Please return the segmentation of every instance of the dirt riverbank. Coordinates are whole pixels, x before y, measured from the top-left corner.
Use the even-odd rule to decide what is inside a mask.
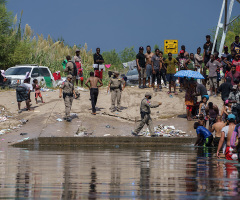
[[[17,111],[17,104],[15,91],[4,91],[0,92],[0,97],[1,101],[0,106],[2,115],[6,115],[8,119],[4,122],[0,122],[0,131],[4,129],[5,133],[0,136],[1,144],[12,144],[25,139],[29,139],[39,137],[71,137],[75,136],[77,131],[83,130],[92,136],[100,137],[103,136],[131,136],[131,132],[140,118],[139,107],[141,100],[144,96],[145,92],[149,91],[152,92],[152,89],[139,89],[136,87],[127,87],[122,94],[122,112],[110,112],[109,110],[111,102],[111,95],[106,92],[107,88],[102,88],[101,87],[97,105],[97,115],[95,116],[91,115],[91,103],[89,100],[89,90],[79,91],[81,95],[79,99],[73,101],[72,112],[77,114],[71,123],[63,121],[57,121],[58,118],[62,119],[64,115],[64,104],[63,99],[59,99],[59,90],[55,90],[42,93],[45,103],[43,104],[39,102],[37,105],[34,100],[34,93],[31,94],[32,104],[33,111],[24,111],[19,115]],[[167,94],[167,89],[163,89],[163,92],[153,92],[152,101],[157,102],[161,101],[162,105],[158,108],[152,109],[152,117],[155,126],[160,124],[169,125],[174,125],[176,128],[187,132],[189,136],[195,136],[195,133],[192,127],[194,122],[188,122],[185,117],[184,92],[176,96]],[[209,99],[221,109],[222,105],[221,97],[212,97]],[[27,121],[26,123],[19,122],[23,119]],[[22,107],[25,107],[24,103],[22,103]]]

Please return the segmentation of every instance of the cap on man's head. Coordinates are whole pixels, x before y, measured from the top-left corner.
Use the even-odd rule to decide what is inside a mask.
[[[224,49],[228,49],[228,46],[224,46]]]
[[[115,74],[119,75],[119,72],[118,71],[114,71],[114,75]]]
[[[149,92],[146,92],[145,94],[145,98],[147,96],[151,96],[153,95]]]
[[[236,118],[237,117],[233,114],[229,114],[227,118],[228,120],[232,119],[235,120]]]
[[[184,50],[182,50],[181,49],[180,54],[183,54],[184,52]]]
[[[68,78],[72,78],[72,75],[70,74],[66,77]]]
[[[79,48],[78,50],[77,48],[75,52],[80,52]]]
[[[144,47],[140,46],[142,47],[139,47],[139,50],[144,50]]]
[[[185,45],[182,45],[181,48],[185,48]]]

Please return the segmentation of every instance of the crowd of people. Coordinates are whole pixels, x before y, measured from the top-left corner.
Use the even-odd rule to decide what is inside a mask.
[[[152,88],[156,92],[161,91],[162,87],[168,88],[168,94],[175,93],[173,94],[178,95],[176,88],[177,79],[179,83],[179,92],[185,92],[185,102],[188,121],[199,120],[194,124],[198,137],[196,145],[210,146],[213,144],[218,147],[218,153],[226,140],[226,157],[230,159],[236,150],[238,135],[238,130],[240,125],[235,125],[240,122],[240,47],[239,36],[235,36],[235,41],[230,45],[231,53],[230,54],[227,46],[224,47],[224,52],[219,58],[219,54],[215,49],[212,55],[213,44],[209,35],[206,35],[206,42],[203,46],[203,53],[201,56],[201,47],[197,48],[196,53],[188,53],[185,46],[183,44],[177,58],[174,58],[172,54],[168,53],[167,58],[163,58],[163,52],[156,48],[153,53],[150,46],[146,46],[146,52],[144,55],[144,48],[140,46],[136,59],[137,69],[139,73],[139,89]],[[67,78],[60,87],[60,92],[59,97],[64,98],[65,106],[65,115],[64,119],[71,122],[70,113],[73,99],[77,97],[74,87],[80,81],[82,86],[84,81],[81,63],[80,51],[77,48],[75,57],[67,56],[65,71]],[[90,77],[86,80],[85,84],[90,90],[90,98],[92,106],[92,114],[96,116],[96,105],[99,92],[98,88],[102,86],[103,70],[99,67],[105,62],[100,52],[100,48],[96,48],[96,52],[93,56],[94,60],[94,72],[90,72]],[[121,113],[121,95],[126,83],[124,79],[119,77],[119,72],[115,71],[110,78],[107,90],[111,92],[111,112],[117,111]],[[131,134],[140,137],[139,133],[145,124],[148,125],[151,135],[155,136],[150,115],[150,108],[158,107],[161,103],[151,105],[150,101],[152,94],[147,92],[140,105],[141,121],[137,128]],[[30,109],[30,96],[29,77],[17,89],[17,99],[19,108],[19,112],[21,112],[20,106],[21,102],[25,100],[27,109]],[[201,80],[196,80],[192,78],[184,77],[175,77],[176,71],[189,70],[197,71],[205,78]],[[208,100],[210,96],[216,97],[220,93],[223,104],[221,111],[218,106]],[[35,91],[35,95],[36,103],[39,96],[44,104],[38,83],[35,79],[32,87]],[[215,131],[215,138],[211,133]],[[199,95],[201,102],[197,101]]]

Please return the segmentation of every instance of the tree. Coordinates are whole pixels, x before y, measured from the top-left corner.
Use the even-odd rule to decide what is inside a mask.
[[[134,50],[134,46],[133,46],[129,48],[126,48],[122,51],[120,53],[120,58],[122,63],[131,61],[136,59],[136,52]]]
[[[108,52],[104,52],[102,53],[104,60],[106,64],[118,65],[121,64],[121,61],[118,54],[114,48],[113,50],[112,50]]]
[[[236,35],[240,35],[240,18],[239,18],[237,19],[233,22],[233,23],[229,25],[228,30],[225,41],[225,45],[229,47],[230,50],[231,43],[235,41],[235,37]],[[219,49],[219,47],[221,39],[222,33],[222,29],[220,29],[217,39],[217,49]],[[216,29],[216,28],[212,30],[212,34],[211,35],[214,40]]]
[[[154,47],[153,51],[155,51],[155,49],[159,49],[159,45],[155,44]]]

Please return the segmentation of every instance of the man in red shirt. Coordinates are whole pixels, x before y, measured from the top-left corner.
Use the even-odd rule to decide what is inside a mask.
[[[236,66],[236,71],[240,72],[240,54],[236,54],[232,62],[233,63],[231,64]]]
[[[239,81],[240,81],[240,72],[236,71],[236,67],[237,66],[233,65],[230,72],[228,73],[226,77],[230,77],[231,79],[231,83],[232,85],[236,85],[236,80]]]

